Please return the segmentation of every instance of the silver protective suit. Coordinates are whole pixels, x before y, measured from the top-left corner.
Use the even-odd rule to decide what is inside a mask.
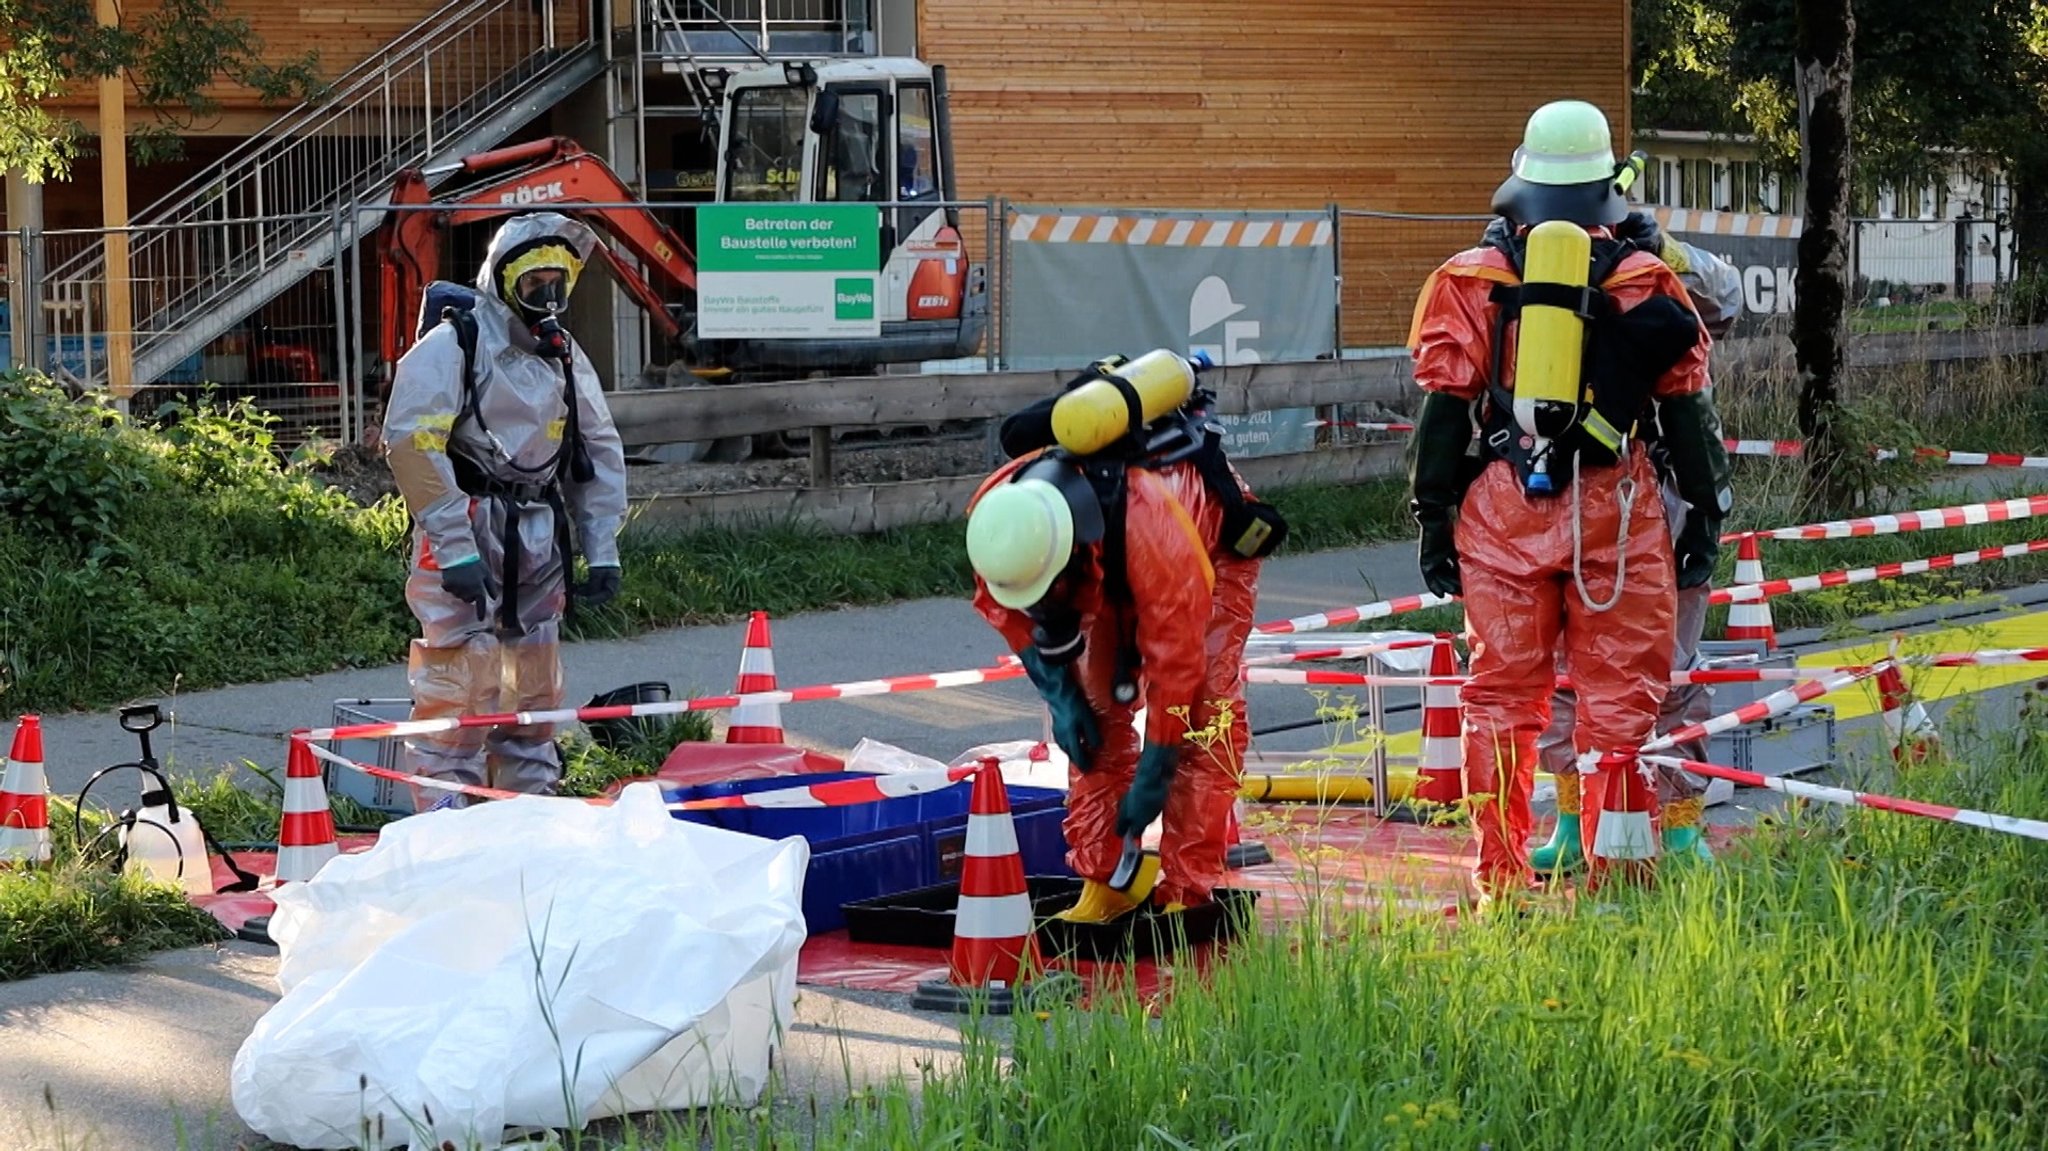
[[[587,262],[598,240],[589,227],[558,214],[544,213],[512,219],[495,234],[477,279],[476,417],[464,417],[464,358],[454,326],[443,322],[424,335],[397,364],[383,433],[388,458],[414,523],[406,599],[422,630],[410,647],[409,673],[414,719],[558,708],[564,700],[558,630],[567,605],[567,557],[558,547],[556,506],[565,510],[573,531],[570,546],[594,567],[619,565],[617,538],[627,509],[623,450],[593,367],[581,348],[572,346],[572,371],[580,432],[596,475],[584,484],[572,480],[564,441],[568,412],[563,363],[534,354],[540,343],[500,296],[493,272],[507,251],[544,235],[560,238]],[[528,793],[550,793],[562,772],[551,724],[462,729],[406,742],[405,769],[422,775]],[[483,611],[443,590],[440,568],[479,556],[496,585]],[[551,476],[560,486],[554,500],[546,493]],[[457,455],[472,489],[458,481]]]

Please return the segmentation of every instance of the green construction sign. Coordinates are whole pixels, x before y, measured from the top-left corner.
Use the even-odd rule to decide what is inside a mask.
[[[696,210],[699,338],[763,338],[876,337],[881,334],[877,279],[880,267],[879,208],[862,204],[705,204]]]

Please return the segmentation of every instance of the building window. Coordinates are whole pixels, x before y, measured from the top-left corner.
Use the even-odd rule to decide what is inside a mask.
[[[1763,165],[1755,161],[1736,161],[1729,164],[1729,194],[1726,202],[1728,210],[1740,213],[1751,213],[1765,210],[1765,175]]]
[[[1709,159],[1687,159],[1679,161],[1679,172],[1678,207],[1695,210],[1712,210],[1716,207],[1715,188],[1715,164]]]

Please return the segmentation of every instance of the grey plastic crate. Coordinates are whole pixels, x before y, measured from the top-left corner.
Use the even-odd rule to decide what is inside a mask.
[[[1835,709],[1828,705],[1804,704],[1781,716],[1718,734],[1709,743],[1709,758],[1712,762],[1770,777],[1794,775],[1829,768],[1837,762]]]
[[[341,794],[377,811],[408,816],[416,811],[411,787],[324,762],[324,783],[330,794]],[[411,716],[411,699],[345,699],[335,701],[333,726],[403,721]],[[400,741],[396,736],[334,742],[332,751],[353,761],[398,771]]]

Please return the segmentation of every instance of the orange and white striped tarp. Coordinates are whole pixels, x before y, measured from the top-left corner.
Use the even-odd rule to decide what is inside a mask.
[[[1122,244],[1140,246],[1197,247],[1327,247],[1333,242],[1332,222],[1325,216],[1271,216],[1251,219],[1237,213],[1223,214],[1091,211],[1019,211],[1011,219],[1009,238],[1012,243],[1081,244]]]

